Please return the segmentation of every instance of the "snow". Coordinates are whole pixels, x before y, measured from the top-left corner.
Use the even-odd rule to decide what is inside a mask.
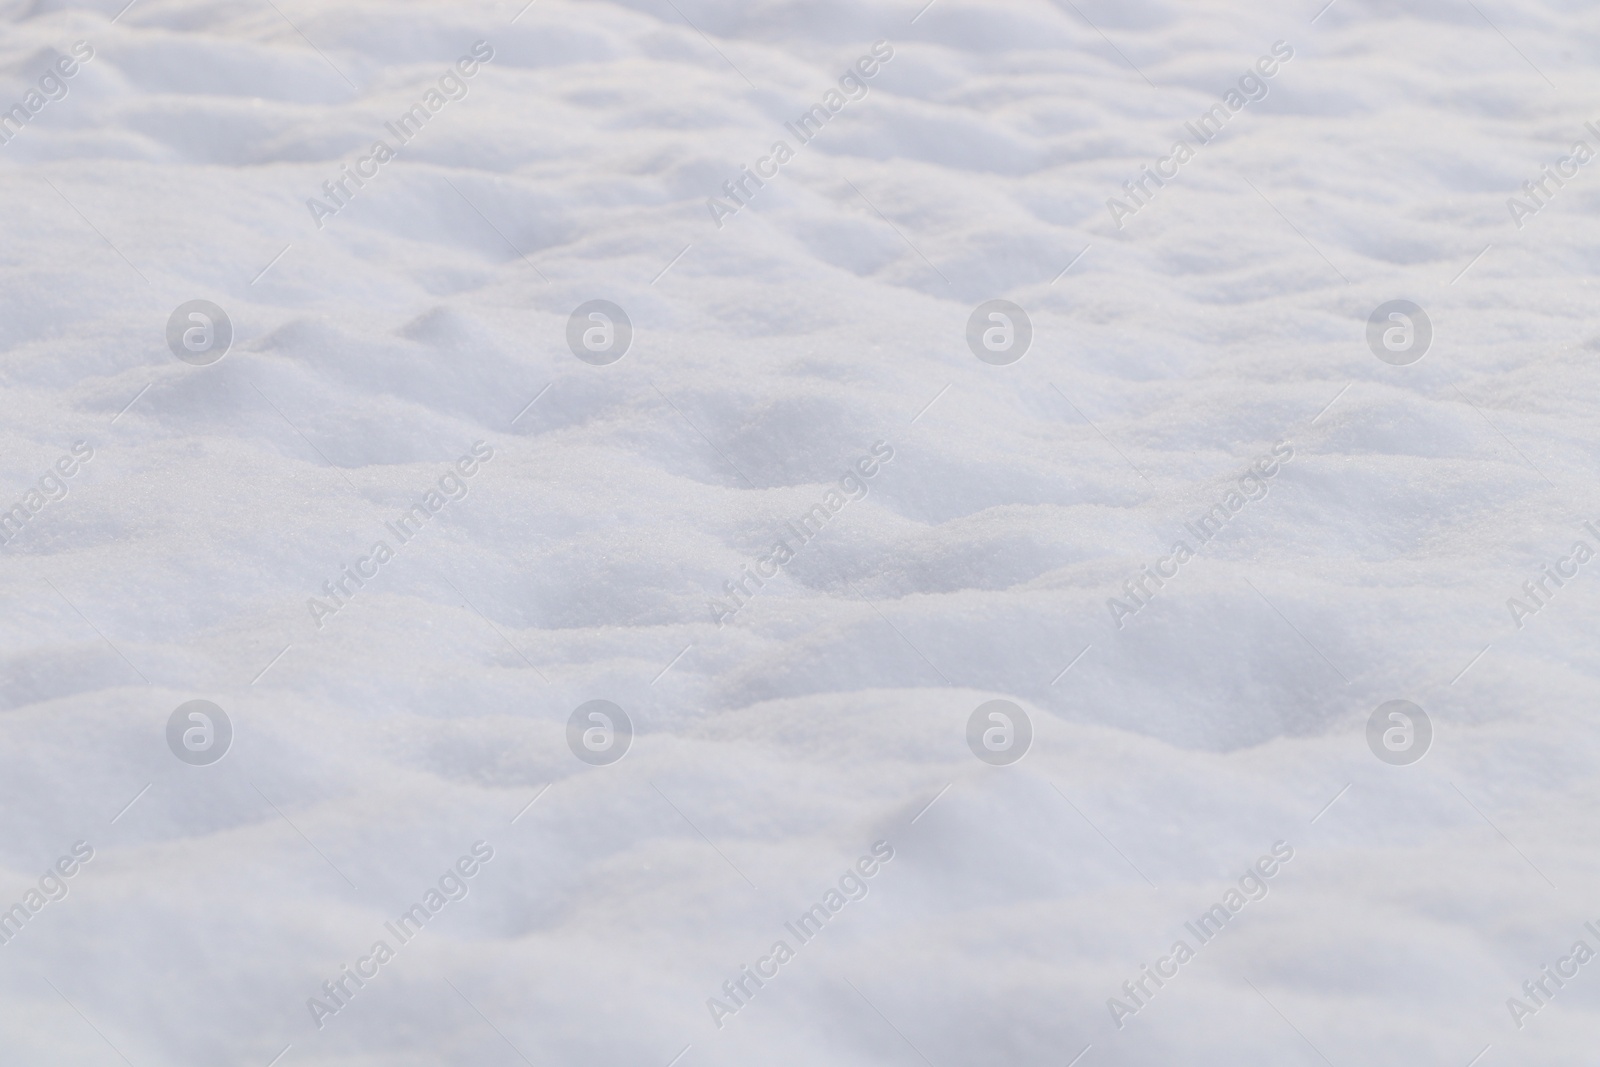
[[[1590,1063],[1600,995],[1594,967],[1526,993],[1581,940],[1600,951],[1595,785],[1596,577],[1574,545],[1600,549],[1592,326],[1600,182],[1573,145],[1600,150],[1599,14],[1576,2],[1054,0],[486,2],[0,0],[0,109],[41,104],[0,149],[6,205],[0,250],[0,508],[24,509],[0,534],[0,905],[28,915],[0,931],[0,1061],[41,1065],[838,1064]],[[1134,1006],[1125,990],[1275,846],[1294,855],[1166,984]],[[1396,699],[1424,709],[1433,739],[1422,760],[1392,765],[1368,747],[1368,718]],[[1033,736],[1024,758],[997,766],[969,748],[968,718],[996,699],[1021,707]],[[1395,363],[1368,346],[1368,317],[1396,299],[1420,305],[1432,328],[1424,356]],[[1032,343],[1014,363],[975,358],[968,318],[995,299],[1026,310]],[[204,765],[169,750],[168,718],[196,699],[223,709],[232,744]],[[168,319],[196,299],[224,309],[232,341],[219,360],[178,358]],[[621,359],[579,358],[569,317],[598,300],[623,309],[632,331]],[[579,759],[568,719],[593,700],[623,709],[624,759]],[[1265,57],[1293,53],[1208,144],[1186,131]],[[385,928],[483,847],[494,853],[404,945]],[[786,930],[878,849],[893,853],[810,941]],[[1107,206],[1183,138],[1193,155],[1126,215]],[[384,940],[395,954],[340,1004],[324,989]],[[726,992],[781,939],[795,952],[756,992]],[[788,127],[834,91],[844,103],[805,144]],[[1193,552],[1160,587],[1128,592],[1183,540]],[[1217,504],[1230,518],[1205,544],[1188,528]],[[1256,495],[1247,472],[1292,449]],[[830,515],[814,537],[793,530],[816,505]]]

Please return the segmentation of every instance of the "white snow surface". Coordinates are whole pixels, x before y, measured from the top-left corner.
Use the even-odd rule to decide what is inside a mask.
[[[1506,202],[1600,123],[1600,10],[1575,0],[984,0],[481,2],[0,0],[0,107],[11,107],[81,40],[94,54],[0,151],[0,509],[22,501],[79,441],[94,454],[0,551],[0,909],[19,901],[80,840],[95,854],[0,950],[0,1062],[9,1067],[772,1065],[1593,1064],[1600,963],[1583,966],[1521,1019],[1506,1003],[1600,926],[1595,721],[1600,564],[1586,566],[1521,619],[1506,601],[1595,535],[1600,166],[1582,167],[1520,221]],[[1279,41],[1294,50],[1252,102],[1120,228],[1106,206]],[[320,229],[308,205],[481,40],[494,57]],[[330,1017],[307,1006],[480,840],[494,859]],[[1294,457],[1130,619],[1107,606],[1280,442]],[[1294,857],[1134,1014],[1113,1019],[1124,990],[1279,841]],[[894,457],[729,620],[709,605],[881,441]],[[593,698],[624,707],[637,733],[620,763],[587,766],[567,746],[568,715]],[[1421,705],[1436,735],[1420,763],[1390,767],[1367,748],[1367,717],[1393,698]],[[236,734],[221,762],[191,767],[168,751],[167,717],[195,698],[222,706]],[[991,767],[967,748],[967,717],[992,698],[1021,705],[1035,734],[1021,762]],[[224,307],[235,337],[221,362],[193,367],[168,350],[167,317],[194,298]],[[1027,309],[1033,346],[1009,367],[980,362],[966,344],[967,317],[992,298]],[[624,359],[594,367],[567,348],[568,315],[595,298],[624,307],[635,333]],[[1424,307],[1434,338],[1421,362],[1391,366],[1367,347],[1367,316],[1396,298]],[[786,130],[879,41],[894,54],[808,145]],[[808,944],[785,930],[881,840],[894,854]],[[480,441],[493,454],[408,544],[387,529]],[[706,202],[782,139],[795,157],[719,227]],[[308,602],[382,539],[396,551],[335,613],[315,619]],[[707,1006],[782,939],[798,951],[732,1014]]]

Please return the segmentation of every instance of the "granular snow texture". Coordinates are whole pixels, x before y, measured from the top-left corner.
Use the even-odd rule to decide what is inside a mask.
[[[1215,1067],[1236,1063],[1589,1067],[1600,1017],[1597,689],[1600,595],[1595,278],[1600,266],[1600,9],[1569,0],[860,0],[856,1],[0,0],[0,595],[0,1062],[9,1067],[414,1067],[455,1064]]]

